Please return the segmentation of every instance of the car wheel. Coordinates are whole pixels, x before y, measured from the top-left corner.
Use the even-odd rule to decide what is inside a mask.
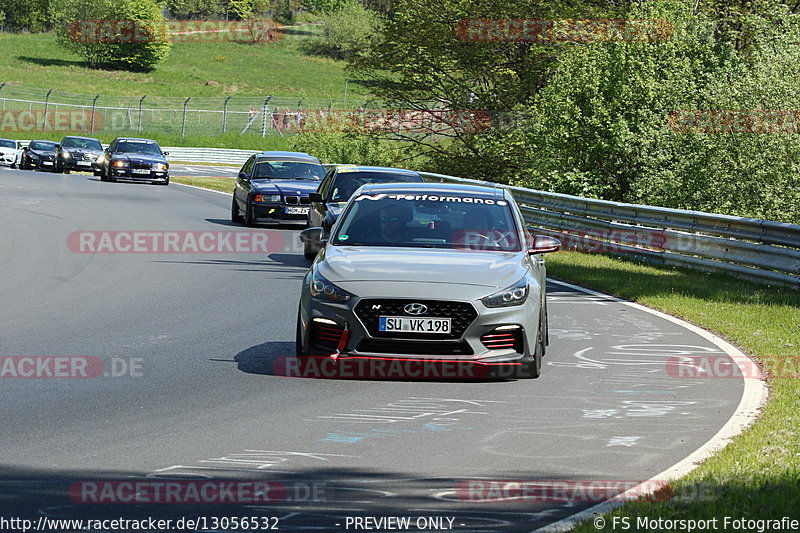
[[[231,213],[231,218],[232,222],[241,224],[243,221],[238,205],[236,201],[235,194],[232,200]]]
[[[298,307],[297,319],[296,326],[296,348],[295,352],[297,357],[306,357],[307,355],[304,349],[302,339],[301,327],[300,308]]]
[[[110,182],[114,182],[115,180],[112,176],[112,171],[110,165],[109,166],[106,173],[106,180],[104,181]]]
[[[317,252],[313,250],[313,249],[310,244],[311,243],[304,242],[304,256],[306,260],[312,261],[314,260],[317,254]]]
[[[543,310],[540,315],[539,325],[536,344],[533,356],[533,360],[523,365],[518,369],[516,377],[520,379],[535,379],[540,377],[541,373],[542,359],[545,349],[545,341],[546,330],[545,321],[546,311]]]
[[[253,216],[252,210],[252,206],[248,203],[245,210],[244,220],[244,224],[249,227],[255,227],[255,222]]]

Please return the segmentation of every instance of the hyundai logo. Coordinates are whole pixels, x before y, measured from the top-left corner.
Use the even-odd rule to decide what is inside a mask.
[[[427,313],[428,309],[424,304],[416,303],[407,304],[404,308],[405,314],[416,315],[422,315]]]

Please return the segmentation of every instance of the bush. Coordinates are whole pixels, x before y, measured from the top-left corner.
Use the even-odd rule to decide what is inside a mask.
[[[32,32],[40,32],[49,30],[53,24],[53,18],[51,14],[51,0],[3,0],[0,3],[0,28],[7,26],[16,30],[26,30]]]
[[[323,27],[322,35],[313,45],[315,52],[338,59],[353,59],[359,57],[371,47],[382,25],[382,19],[378,14],[365,8],[359,4],[351,1],[342,5],[336,10],[326,14],[322,17]]]
[[[380,141],[368,136],[333,132],[310,131],[296,135],[294,139],[294,149],[314,155],[326,163],[335,163],[380,166],[399,166],[407,168],[417,169],[420,161],[410,157],[402,144],[391,141]]]
[[[81,55],[90,67],[109,67],[140,71],[152,70],[160,62],[166,58],[172,45],[166,29],[160,7],[156,0],[92,0],[88,3],[84,0],[54,0],[54,13],[59,23],[56,28],[58,42],[64,47]],[[135,31],[122,25],[119,21],[135,23]],[[132,34],[138,38],[128,38]]]

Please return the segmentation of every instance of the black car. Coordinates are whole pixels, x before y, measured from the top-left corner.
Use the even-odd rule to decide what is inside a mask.
[[[125,137],[115,139],[105,151],[100,169],[101,169],[101,181],[115,181],[119,180],[138,181],[146,181],[162,185],[169,185],[169,165],[165,157],[169,152],[162,152],[160,147],[156,141],[146,139]]]
[[[103,154],[103,147],[98,139],[76,136],[67,136],[57,145],[56,150],[55,167],[56,171],[67,174],[72,170],[83,171],[93,171],[96,175],[100,174],[100,164],[98,161]]]
[[[309,194],[316,191],[325,172],[324,168],[317,158],[304,153],[294,152],[270,151],[252,155],[240,170],[233,194],[231,217],[233,221],[250,226],[260,223],[306,223],[310,204]]]
[[[54,163],[57,144],[53,141],[39,140],[33,140],[23,150],[19,167],[23,170],[42,169],[42,170],[55,171],[55,163]]]
[[[351,195],[361,186],[368,183],[409,182],[424,182],[423,178],[415,171],[393,168],[347,165],[339,165],[329,170],[316,192],[310,195],[311,205],[308,216],[308,227],[323,227],[323,235],[328,234]],[[312,261],[323,243],[309,241],[304,243],[304,256]]]

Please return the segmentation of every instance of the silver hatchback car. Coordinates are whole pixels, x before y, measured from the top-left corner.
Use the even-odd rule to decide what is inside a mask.
[[[546,236],[531,237],[513,197],[504,189],[458,184],[416,183],[365,184],[351,198],[328,236],[322,228],[309,228],[299,235],[303,242],[320,239],[325,243],[304,278],[297,320],[296,352],[300,361],[307,361],[309,355],[336,358],[370,358],[405,363],[409,361],[434,361],[474,365],[513,377],[538,377],[547,342],[546,272],[542,254],[559,250],[559,240]]]

